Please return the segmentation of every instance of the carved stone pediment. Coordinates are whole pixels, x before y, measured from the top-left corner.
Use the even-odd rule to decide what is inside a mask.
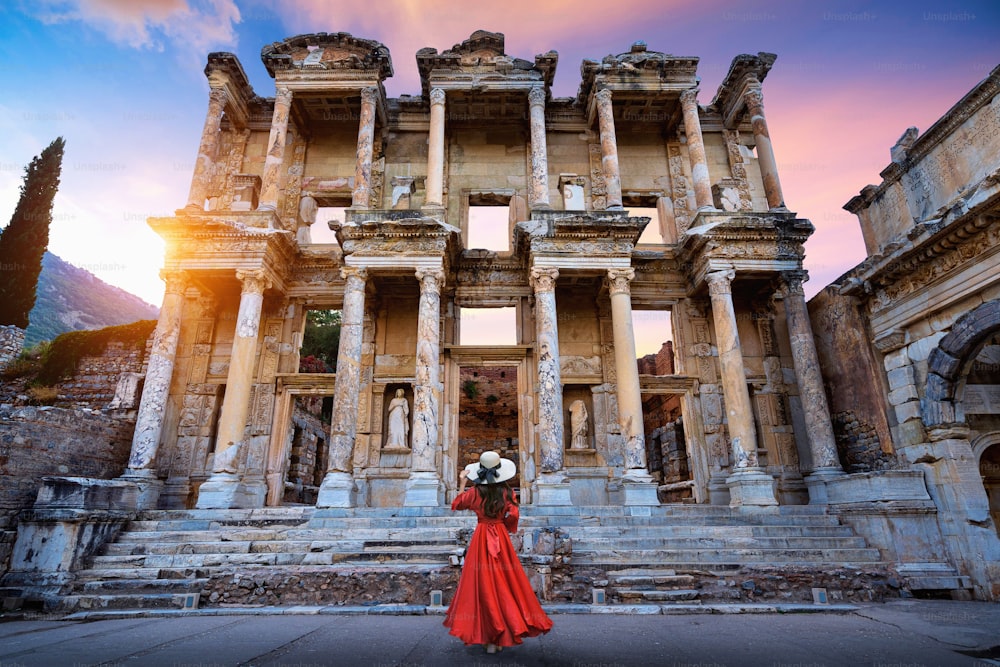
[[[263,47],[260,57],[272,78],[277,70],[313,69],[324,70],[352,70],[372,73],[380,80],[394,75],[388,48],[374,40],[356,38],[348,33],[316,33],[295,36]]]
[[[460,231],[456,228],[433,218],[423,216],[417,211],[392,210],[384,211],[348,212],[348,223],[332,226],[345,256],[353,254],[367,256],[406,255],[410,254],[448,256],[455,254],[460,246]]]

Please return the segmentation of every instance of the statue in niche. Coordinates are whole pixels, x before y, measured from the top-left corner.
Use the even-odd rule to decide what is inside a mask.
[[[580,400],[575,400],[570,406],[571,442],[571,449],[589,449],[589,437],[588,412],[584,401]]]
[[[409,406],[403,389],[397,389],[394,398],[390,401],[388,409],[388,420],[387,435],[385,448],[408,448],[409,416]]]

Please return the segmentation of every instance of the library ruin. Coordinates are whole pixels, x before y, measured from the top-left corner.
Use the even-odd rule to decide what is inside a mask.
[[[583,516],[618,527],[620,537],[685,516],[711,517],[712,539],[746,535],[732,565],[891,567],[911,589],[1000,598],[1000,549],[995,526],[1000,498],[997,349],[1000,317],[996,245],[998,200],[998,69],[926,134],[901,139],[881,187],[869,186],[847,206],[860,217],[871,258],[806,305],[803,259],[813,224],[786,207],[765,115],[762,85],[776,59],[774,54],[738,55],[711,99],[698,85],[698,58],[669,55],[635,42],[627,52],[583,63],[576,97],[552,97],[556,52],[526,60],[506,54],[503,34],[480,31],[448,50],[419,50],[420,94],[388,98],[383,85],[394,69],[386,46],[344,33],[299,35],[264,47],[260,58],[275,83],[274,97],[259,97],[233,53],[210,53],[208,109],[186,207],[148,222],[167,242],[166,291],[143,383],[127,470],[104,489],[140,514],[138,523],[165,522],[171,510],[188,518],[253,517],[302,507],[302,523],[321,530],[342,517],[444,517],[463,467],[489,448],[515,459],[526,525],[575,529],[573,563],[598,567],[602,535],[587,533]],[[300,350],[308,312],[340,310],[341,328],[335,373],[300,372]],[[802,529],[781,539],[797,555],[774,559],[746,528],[785,516]],[[462,336],[490,312],[506,313],[507,344],[475,344]],[[659,353],[637,359],[633,322],[645,315],[664,323]],[[23,556],[33,540],[23,521],[9,576],[39,574]],[[559,552],[553,548],[532,581],[551,590]],[[967,159],[955,136],[981,127],[979,152]],[[931,157],[953,171],[946,188],[928,176]],[[45,498],[93,497],[85,480]],[[634,561],[653,565],[671,547],[669,539]],[[809,521],[836,525],[847,546]],[[32,515],[40,527],[47,506],[41,494]],[[540,533],[521,545],[542,557]],[[941,261],[948,270],[917,270]]]

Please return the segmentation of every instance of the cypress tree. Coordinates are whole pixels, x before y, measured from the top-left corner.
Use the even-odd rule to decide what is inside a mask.
[[[29,325],[28,316],[35,303],[37,285],[43,254],[47,249],[54,197],[58,189],[65,143],[63,137],[58,137],[26,166],[19,200],[10,222],[0,235],[0,325],[14,325],[24,329]]]

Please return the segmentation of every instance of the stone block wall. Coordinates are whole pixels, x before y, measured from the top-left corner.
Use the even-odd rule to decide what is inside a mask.
[[[125,469],[130,451],[134,422],[116,418],[88,409],[1,405],[0,410],[0,571],[6,571],[13,542],[17,513],[33,504],[43,477],[67,475],[108,479],[116,477]]]
[[[25,330],[13,325],[2,325],[0,328],[0,369],[4,368],[8,363],[17,358],[23,348],[25,336]]]
[[[145,375],[149,350],[153,340],[151,335],[143,349],[137,349],[120,342],[111,342],[100,356],[83,356],[78,363],[75,374],[58,385],[57,402],[62,403],[70,403],[77,407],[97,409],[107,408],[114,398],[119,379],[123,374],[130,373]]]
[[[809,301],[809,312],[833,423],[840,458],[846,469],[852,472],[882,469],[893,453],[889,419],[885,407],[885,397],[879,378],[884,377],[867,336],[867,328],[853,298],[841,296],[834,285],[825,289]]]

